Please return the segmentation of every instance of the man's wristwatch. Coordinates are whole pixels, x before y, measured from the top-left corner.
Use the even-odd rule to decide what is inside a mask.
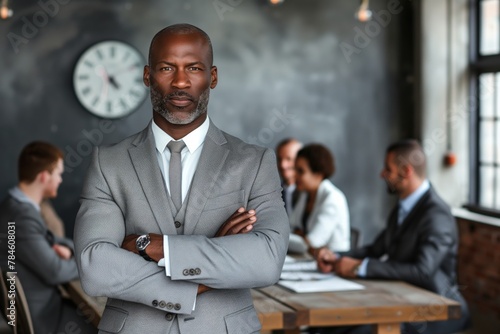
[[[145,251],[147,247],[150,243],[150,238],[149,234],[145,234],[147,235],[142,235],[137,238],[136,241],[136,248],[139,253],[145,260],[149,261],[153,261],[153,259],[148,256]]]

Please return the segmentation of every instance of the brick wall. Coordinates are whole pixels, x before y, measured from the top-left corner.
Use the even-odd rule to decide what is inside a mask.
[[[462,218],[457,218],[460,238],[458,261],[458,278],[462,293],[468,302],[470,307],[479,311],[494,315],[498,319],[500,319],[500,227],[464,219]]]

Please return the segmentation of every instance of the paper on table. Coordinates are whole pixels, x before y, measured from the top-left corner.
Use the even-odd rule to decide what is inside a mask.
[[[289,281],[281,280],[277,283],[298,293],[318,292],[337,291],[343,291],[360,290],[365,289],[363,285],[346,280],[336,276],[332,276],[331,278],[321,280],[307,281]]]
[[[294,262],[288,262],[290,263],[285,262],[282,271],[317,271],[317,263],[314,261],[298,261]]]
[[[281,281],[282,280],[290,280],[294,281],[305,280],[315,280],[328,279],[330,278],[334,275],[330,273],[323,273],[307,271],[289,271],[287,272],[282,272],[280,276]]]

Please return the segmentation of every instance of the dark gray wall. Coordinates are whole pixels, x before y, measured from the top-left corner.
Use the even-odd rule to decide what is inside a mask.
[[[409,133],[406,115],[411,115],[411,98],[402,96],[410,91],[405,76],[411,66],[407,52],[412,40],[411,34],[404,35],[411,9],[407,2],[402,1],[403,13],[390,15],[390,21],[383,27],[374,20],[370,26],[353,20],[358,1],[320,1],[286,0],[281,6],[273,7],[262,1],[217,1],[226,5],[224,13],[217,12],[213,1],[59,1],[57,13],[43,22],[42,8],[36,1],[12,1],[15,16],[7,21],[0,21],[0,104],[1,112],[0,139],[2,156],[0,190],[2,196],[16,181],[16,159],[21,148],[31,140],[42,139],[55,143],[66,152],[76,152],[66,164],[72,171],[65,173],[59,196],[54,202],[71,235],[84,175],[87,167],[90,143],[83,133],[99,131],[102,121],[85,111],[76,99],[72,86],[72,71],[78,56],[95,42],[110,39],[127,41],[146,55],[151,37],[164,26],[179,22],[192,23],[207,31],[213,41],[216,64],[219,70],[219,85],[212,93],[208,114],[219,127],[247,141],[271,147],[284,137],[293,136],[307,143],[312,141],[326,144],[335,154],[338,168],[332,180],[346,195],[350,206],[352,225],[362,229],[364,241],[371,241],[382,227],[392,201],[385,193],[385,184],[377,177],[383,162],[384,148],[389,142]],[[135,113],[123,119],[112,121],[99,143],[115,142],[142,129],[152,116],[149,99]],[[9,39],[15,34],[23,38],[23,25],[40,19],[38,31],[15,47]],[[374,11],[386,10],[395,0],[377,0],[369,2]],[[341,43],[360,46],[348,61],[341,48]],[[357,28],[371,32],[362,45]],[[56,0],[41,0],[52,3]]]

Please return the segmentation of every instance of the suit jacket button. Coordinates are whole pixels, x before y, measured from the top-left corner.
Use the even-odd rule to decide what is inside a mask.
[[[174,223],[176,228],[180,228],[182,224],[178,221],[174,221],[176,222]]]
[[[194,274],[195,276],[195,270],[193,269],[189,269],[189,275],[193,276]]]
[[[188,269],[184,269],[183,272],[184,277],[185,276],[189,276],[190,274],[190,270]]]
[[[169,302],[170,303],[167,303],[166,307],[169,311],[170,310],[174,307],[173,303]]]
[[[174,317],[175,316],[171,313],[167,313],[165,316],[166,320],[168,321],[172,321]]]
[[[153,300],[152,303],[153,306],[156,307],[158,306],[158,301],[157,300]]]
[[[174,307],[174,309],[178,311],[179,310],[181,309],[181,305],[178,303],[176,303]]]
[[[164,308],[168,305],[164,302],[166,301],[161,300],[163,301],[160,301],[159,306],[160,308]]]
[[[196,268],[195,270],[195,274],[198,275],[202,274],[201,273],[201,269],[200,268]]]

